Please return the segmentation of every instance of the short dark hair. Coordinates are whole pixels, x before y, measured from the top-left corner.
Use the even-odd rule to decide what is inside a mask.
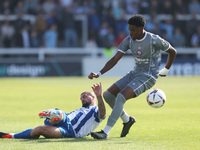
[[[142,15],[137,14],[132,16],[131,16],[128,21],[128,24],[133,25],[139,27],[144,27],[146,23],[146,21]]]

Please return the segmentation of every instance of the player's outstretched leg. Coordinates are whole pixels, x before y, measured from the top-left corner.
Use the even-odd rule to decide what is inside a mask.
[[[129,119],[130,120],[126,123],[123,123],[123,128],[121,133],[121,137],[124,137],[128,134],[131,127],[136,121],[135,118],[130,116]]]
[[[107,134],[102,130],[99,132],[91,132],[91,136],[95,139],[107,139]]]

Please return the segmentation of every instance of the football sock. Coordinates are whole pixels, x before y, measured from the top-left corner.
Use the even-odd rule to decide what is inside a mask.
[[[118,93],[116,100],[116,102],[114,106],[111,114],[108,119],[107,124],[105,128],[103,130],[106,134],[110,132],[109,131],[108,129],[112,130],[111,129],[114,125],[120,116],[123,110],[124,102],[125,104],[126,100],[124,96],[120,93]],[[110,127],[107,127],[108,126]]]
[[[129,122],[130,116],[124,111],[123,111],[121,116],[120,116],[123,122],[124,123],[125,123]]]
[[[14,136],[14,138],[27,139],[33,138],[30,136],[30,131],[31,133],[32,129],[28,129],[19,133],[15,133]]]
[[[105,100],[109,105],[113,110],[114,104],[115,106],[115,101],[116,97],[111,93],[107,90],[103,93],[103,96]],[[122,119],[123,123],[125,123],[129,121],[129,116],[124,110],[124,108],[120,117]]]
[[[109,105],[112,109],[114,106],[116,97],[108,91],[106,90],[103,94],[103,96],[105,100]]]

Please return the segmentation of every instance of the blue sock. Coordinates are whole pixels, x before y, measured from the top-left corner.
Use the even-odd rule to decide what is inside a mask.
[[[19,133],[14,134],[14,138],[27,139],[33,138],[30,136],[30,131],[31,133],[32,129],[28,129]]]

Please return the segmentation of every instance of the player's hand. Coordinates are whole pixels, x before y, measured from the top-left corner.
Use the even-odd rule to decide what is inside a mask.
[[[91,72],[89,76],[88,77],[89,79],[98,78],[99,76],[97,73]]]
[[[102,92],[102,87],[101,82],[98,84],[94,84],[92,87],[93,90],[96,95],[97,96],[101,96]]]
[[[161,69],[159,72],[159,76],[164,77],[166,77],[168,73],[169,69],[165,68]]]

